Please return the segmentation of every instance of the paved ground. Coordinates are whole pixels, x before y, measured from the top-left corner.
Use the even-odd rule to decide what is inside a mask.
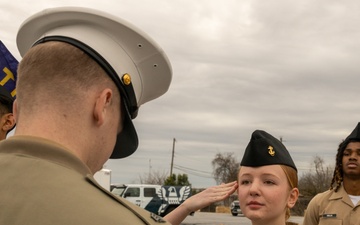
[[[251,221],[245,217],[240,215],[238,216],[232,216],[231,214],[221,213],[214,213],[196,212],[193,216],[189,216],[183,221],[182,225],[251,225]],[[303,217],[292,217],[288,220],[291,221],[301,224],[303,220]]]

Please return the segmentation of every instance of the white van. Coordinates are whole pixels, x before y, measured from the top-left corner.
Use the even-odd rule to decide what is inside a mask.
[[[129,201],[149,211],[161,216],[164,216],[169,213],[187,199],[191,194],[191,186],[168,186],[145,184],[126,184],[116,185],[112,184],[111,187],[111,192],[116,195],[125,198]]]

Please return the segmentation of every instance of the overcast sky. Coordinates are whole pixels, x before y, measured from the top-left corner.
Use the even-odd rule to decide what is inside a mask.
[[[105,167],[112,170],[112,183],[134,183],[149,172],[169,173],[174,137],[175,143],[174,173],[187,173],[193,186],[199,188],[214,185],[211,162],[217,153],[233,152],[239,162],[252,133],[255,129],[262,129],[283,140],[301,173],[308,172],[315,155],[321,156],[327,165],[334,165],[337,146],[355,127],[360,119],[359,88],[360,80],[360,2],[356,0],[351,1],[325,0],[265,0],[151,0],[62,0],[10,1],[0,0],[0,38],[16,58],[20,59],[15,40],[19,26],[30,15],[46,8],[61,6],[81,6],[94,8],[114,14],[130,22],[150,35],[167,53],[173,67],[173,79],[169,91],[163,96],[142,106],[137,117],[134,121],[140,141],[139,149],[130,158],[108,161]]]

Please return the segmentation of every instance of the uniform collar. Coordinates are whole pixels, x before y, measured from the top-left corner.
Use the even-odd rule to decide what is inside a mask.
[[[9,154],[22,155],[30,157],[39,158],[55,163],[76,171],[85,176],[91,173],[90,169],[78,158],[69,150],[65,147],[57,143],[47,139],[32,136],[19,135],[10,137],[6,140],[0,141],[0,154],[5,153]]]
[[[330,197],[329,200],[343,199],[342,200],[342,201],[352,207],[353,207],[353,205],[350,198],[345,190],[343,186],[343,183],[339,188],[337,192],[333,191],[333,192]]]

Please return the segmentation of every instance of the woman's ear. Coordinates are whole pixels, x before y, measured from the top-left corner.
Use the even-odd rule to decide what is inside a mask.
[[[299,192],[298,188],[293,188],[290,192],[290,193],[287,205],[289,209],[290,208],[293,208],[296,203],[299,196]]]

